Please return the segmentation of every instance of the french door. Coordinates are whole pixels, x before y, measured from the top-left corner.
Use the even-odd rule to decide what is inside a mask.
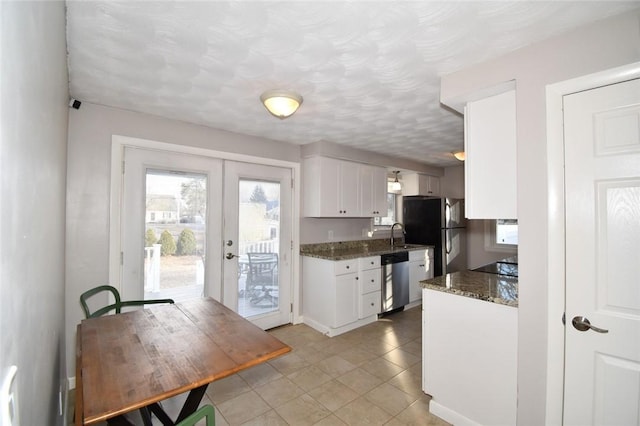
[[[224,203],[225,207],[224,222],[224,303],[264,329],[291,322],[291,267],[292,245],[291,187],[292,177],[290,169],[246,163],[226,161],[224,176]]]
[[[268,328],[290,322],[291,194],[290,169],[236,162],[204,156],[126,146],[124,150],[121,225],[121,292],[124,299],[140,299],[171,298],[178,301],[210,295],[263,328]],[[234,256],[226,260],[227,253]]]

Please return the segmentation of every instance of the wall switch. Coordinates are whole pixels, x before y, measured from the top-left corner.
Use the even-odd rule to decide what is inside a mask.
[[[334,237],[334,233],[333,230],[329,230],[328,233],[328,240],[331,241],[332,241]]]

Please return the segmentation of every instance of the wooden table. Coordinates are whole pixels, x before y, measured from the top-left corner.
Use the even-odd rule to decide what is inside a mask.
[[[165,424],[174,424],[162,410],[158,401],[189,391],[189,396],[175,424],[197,409],[209,383],[289,352],[291,348],[213,299],[207,298],[171,305],[157,305],[151,308],[121,314],[83,320],[77,329],[76,368],[76,425],[89,425],[110,419],[137,409],[150,410]]]

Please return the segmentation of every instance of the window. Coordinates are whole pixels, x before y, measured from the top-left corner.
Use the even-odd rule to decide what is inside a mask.
[[[516,219],[498,219],[496,220],[489,220],[485,221],[485,247],[487,250],[496,251],[515,252],[517,250],[518,240],[518,224]]]
[[[374,217],[374,225],[381,226],[391,226],[396,220],[396,207],[397,195],[394,193],[387,193],[387,215],[384,217]]]

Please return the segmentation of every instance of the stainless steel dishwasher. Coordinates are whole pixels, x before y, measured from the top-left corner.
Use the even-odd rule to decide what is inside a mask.
[[[402,310],[405,305],[409,303],[409,272],[408,251],[401,251],[392,253],[381,255],[382,287],[382,314],[398,310]]]

